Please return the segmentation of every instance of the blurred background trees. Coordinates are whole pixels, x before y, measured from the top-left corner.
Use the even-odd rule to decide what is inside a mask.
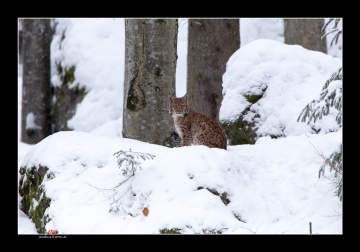
[[[231,55],[240,48],[240,40],[239,19],[188,19],[188,44],[187,67],[187,87],[189,106],[196,111],[210,117],[219,122],[219,112],[222,100],[222,76],[225,72],[226,68],[226,64]]]
[[[52,31],[50,25],[50,19],[22,19],[22,38],[20,41],[19,49],[23,64],[22,108],[22,128],[21,141],[30,144],[35,144],[51,134],[51,121],[50,112],[51,94],[50,71],[50,45],[52,38]]]
[[[319,51],[327,54],[327,48],[326,39],[320,39],[321,37],[322,29],[324,25],[324,18],[318,18],[316,19],[312,18],[304,18],[302,19],[284,19],[284,43],[291,45],[300,45],[305,48],[311,50]]]

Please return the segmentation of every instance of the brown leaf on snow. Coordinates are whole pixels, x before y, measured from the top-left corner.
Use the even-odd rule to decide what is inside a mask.
[[[149,210],[147,207],[145,207],[142,212],[145,216],[148,216]]]

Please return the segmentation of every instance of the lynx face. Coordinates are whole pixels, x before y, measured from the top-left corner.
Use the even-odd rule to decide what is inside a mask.
[[[189,112],[189,107],[187,101],[187,96],[181,98],[177,98],[169,94],[169,98],[170,102],[169,107],[169,113],[172,114],[172,117],[182,117],[188,114]]]

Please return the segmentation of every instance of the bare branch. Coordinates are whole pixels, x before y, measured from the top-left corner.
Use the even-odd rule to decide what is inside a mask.
[[[133,174],[129,176],[124,180],[117,185],[111,188],[107,189],[103,189],[96,187],[92,185],[86,181],[85,182],[90,186],[98,190],[99,191],[112,190],[118,187],[119,187],[129,180],[130,178],[134,176],[134,174]]]
[[[318,155],[324,160],[324,164],[329,166],[330,168],[335,170],[335,171],[341,175],[342,175],[342,172],[333,164],[329,158],[325,157],[323,153],[317,149],[314,145],[309,142],[314,148],[317,151],[313,151]]]
[[[258,226],[255,232],[248,228],[245,227],[241,227],[248,230],[254,234],[256,234],[257,231],[260,226]]]

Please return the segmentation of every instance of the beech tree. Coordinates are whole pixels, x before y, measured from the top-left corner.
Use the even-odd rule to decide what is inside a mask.
[[[168,111],[168,93],[175,94],[175,77],[177,54],[177,43],[178,19],[125,19],[125,65],[123,119],[123,137],[134,139],[154,144],[173,147],[177,136],[174,132],[173,125],[173,120]]]
[[[189,19],[188,28],[188,45],[187,68],[187,87],[189,106],[198,112],[206,115],[219,122],[219,112],[221,104],[223,98],[222,93],[222,76],[225,72],[226,68],[226,64],[231,55],[240,48],[240,42],[239,19]]]
[[[50,79],[50,45],[52,37],[52,32],[50,24],[50,19],[24,19],[22,22],[22,42],[23,62],[23,77],[22,100],[21,138],[22,142],[30,144],[36,144],[46,137],[51,134],[50,109],[51,94]]]
[[[324,18],[319,18],[315,19],[313,18],[307,19],[284,19],[284,38],[285,44],[293,45],[295,44],[300,45],[305,48],[311,50],[319,51],[327,54],[327,48],[326,39],[320,39],[322,35],[322,28],[324,25]]]
[[[23,30],[23,20],[25,19],[19,19],[18,22],[18,56],[19,64],[22,65],[23,63]]]

